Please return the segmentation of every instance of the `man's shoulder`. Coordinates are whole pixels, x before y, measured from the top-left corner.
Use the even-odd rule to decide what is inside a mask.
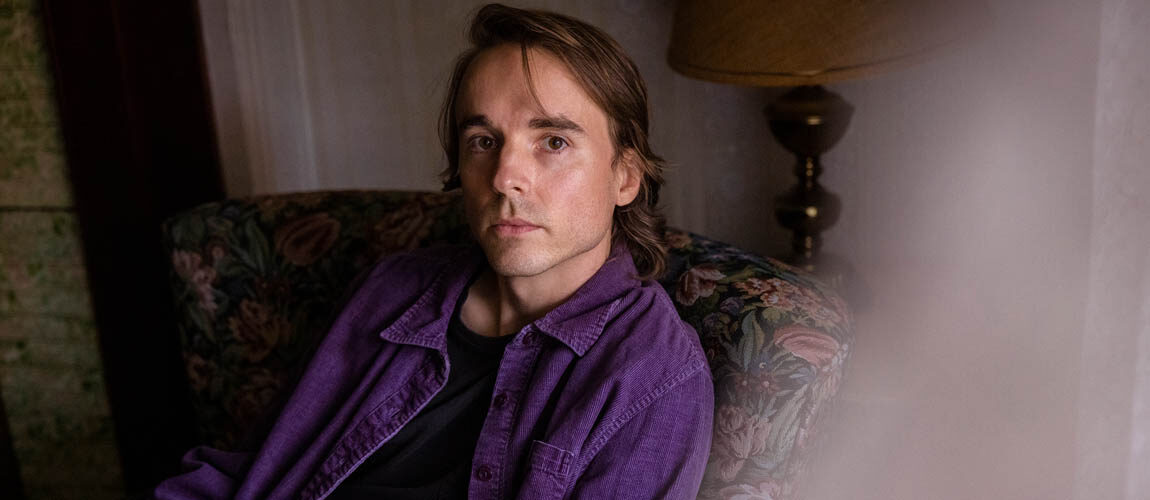
[[[612,416],[590,441],[601,443],[631,418],[672,394],[676,400],[690,401],[702,408],[701,412],[709,414],[713,403],[713,385],[706,357],[694,328],[682,320],[666,292],[656,283],[644,282],[621,297],[611,311],[600,337],[579,363],[583,366],[575,372],[570,382],[577,389],[570,391],[584,401],[602,401],[606,406],[600,413]]]
[[[670,324],[680,324],[689,328],[681,319],[671,299],[661,285],[653,281],[644,281],[639,283],[625,294],[617,307],[616,316],[629,322]]]
[[[672,367],[685,368],[689,366],[700,368],[706,364],[704,355],[698,335],[692,326],[683,321],[667,293],[657,282],[644,281],[621,298],[597,343],[598,348],[627,358],[619,361],[644,364],[663,365],[668,369],[667,376],[672,376]]]

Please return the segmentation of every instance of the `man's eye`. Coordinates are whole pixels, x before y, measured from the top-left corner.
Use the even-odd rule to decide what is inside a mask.
[[[546,139],[545,144],[548,151],[555,152],[560,151],[567,147],[568,145],[567,141],[563,138],[558,136],[551,136]]]
[[[473,149],[481,151],[486,151],[492,149],[496,146],[496,142],[493,138],[486,136],[473,137],[469,142],[471,143]]]

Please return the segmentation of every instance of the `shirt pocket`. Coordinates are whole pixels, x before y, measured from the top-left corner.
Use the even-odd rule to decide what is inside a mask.
[[[568,485],[568,477],[574,461],[574,453],[538,440],[533,440],[531,446],[527,469],[519,493],[518,498],[522,500],[544,500],[561,499]]]

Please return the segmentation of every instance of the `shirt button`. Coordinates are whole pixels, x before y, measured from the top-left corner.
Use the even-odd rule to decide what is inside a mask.
[[[503,393],[499,393],[501,394],[496,395],[493,401],[494,408],[498,409],[502,409],[506,405],[508,397]]]
[[[481,481],[489,481],[492,477],[492,473],[490,467],[486,465],[480,465],[476,471],[476,477]]]

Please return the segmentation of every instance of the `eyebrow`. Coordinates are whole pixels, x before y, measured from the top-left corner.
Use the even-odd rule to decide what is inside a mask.
[[[561,115],[557,116],[548,116],[533,118],[528,123],[529,127],[535,129],[544,129],[563,130],[570,131],[582,134],[586,133],[584,129],[575,122]],[[461,132],[469,128],[476,127],[492,128],[490,120],[484,115],[472,115],[460,121],[457,128]]]
[[[491,121],[484,115],[472,115],[460,121],[456,129],[460,132],[469,128],[476,127],[482,127],[491,128]]]
[[[563,130],[581,133],[586,133],[577,123],[561,115],[559,116],[551,116],[535,118],[529,121],[529,127],[539,129],[548,129]]]

